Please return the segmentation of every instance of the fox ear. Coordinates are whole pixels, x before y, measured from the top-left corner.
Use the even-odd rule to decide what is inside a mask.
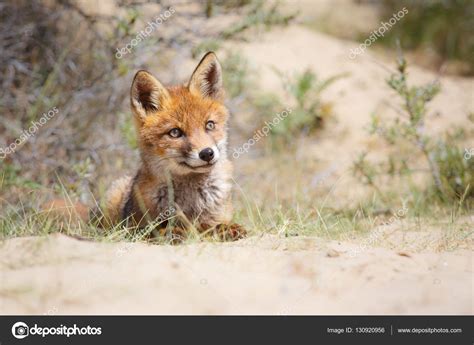
[[[131,106],[133,111],[139,118],[143,119],[150,113],[162,109],[163,105],[170,97],[167,90],[153,75],[146,71],[140,69],[136,74],[132,83],[131,92]]]
[[[224,93],[222,77],[222,70],[219,62],[216,56],[213,52],[208,52],[202,59],[194,71],[190,79],[188,86],[189,90],[193,93],[198,94],[204,97],[208,97],[217,100],[222,101],[224,97]]]

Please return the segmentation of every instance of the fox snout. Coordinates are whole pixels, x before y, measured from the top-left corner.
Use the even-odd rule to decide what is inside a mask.
[[[220,152],[217,146],[213,144],[213,146],[200,149],[193,150],[186,155],[183,161],[184,165],[192,168],[196,168],[205,167],[209,168],[213,165],[219,160],[220,156]]]
[[[199,152],[199,158],[204,161],[209,163],[210,162],[213,160],[214,156],[215,156],[214,151],[212,148],[209,147],[204,149]]]

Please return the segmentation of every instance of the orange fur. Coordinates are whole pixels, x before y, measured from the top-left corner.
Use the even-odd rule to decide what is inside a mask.
[[[239,226],[229,224],[232,218],[231,187],[232,164],[227,158],[227,124],[229,113],[223,102],[224,98],[221,67],[214,53],[207,53],[194,71],[187,85],[166,88],[153,75],[146,71],[138,71],[133,81],[130,94],[132,111],[136,128],[141,159],[141,165],[133,178],[126,177],[113,184],[107,194],[107,202],[103,213],[107,219],[103,224],[116,224],[122,221],[132,221],[135,225],[143,226],[152,221],[159,220],[166,224],[163,214],[172,209],[180,228],[188,224],[196,224],[201,231],[216,227],[220,233],[229,228],[230,237],[241,237],[244,232]]]
[[[46,203],[42,208],[42,211],[47,213],[49,215],[64,220],[68,220],[71,222],[75,223],[79,221],[87,222],[89,218],[89,211],[88,207],[81,203],[72,203],[62,199],[56,199]]]

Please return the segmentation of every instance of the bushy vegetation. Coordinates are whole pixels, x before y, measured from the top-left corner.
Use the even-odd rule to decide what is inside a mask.
[[[247,60],[240,54],[232,50],[227,52],[222,62],[222,66],[226,72],[224,75],[224,83],[227,94],[229,98],[233,99],[240,96],[244,93],[249,91],[248,88],[251,84],[250,69]]]
[[[414,49],[418,48],[427,49],[438,54],[441,62],[452,59],[464,61],[466,65],[464,72],[470,75],[474,74],[474,36],[472,32],[474,17],[474,2],[470,0],[433,0],[429,1],[419,0],[383,0],[383,18],[388,18],[405,6],[409,12],[400,22],[393,26],[381,42],[386,42],[392,45],[399,38],[407,49]]]
[[[427,171],[432,179],[427,192],[427,199],[431,195],[435,196],[438,200],[447,204],[459,203],[468,207],[474,198],[474,160],[465,158],[463,154],[462,140],[466,134],[462,131],[457,131],[457,135],[448,132],[441,136],[429,135],[426,129],[426,122],[429,121],[427,106],[440,90],[439,82],[435,81],[426,85],[418,86],[409,86],[407,78],[407,65],[404,58],[400,57],[398,61],[398,73],[391,76],[387,81],[388,85],[398,96],[402,104],[402,112],[391,122],[383,120],[377,115],[373,115],[370,132],[379,136],[389,147],[394,148],[384,162],[372,163],[367,160],[367,153],[362,153],[354,165],[354,171],[366,183],[373,187],[382,194],[380,177],[390,177],[401,176],[409,180],[412,176],[420,171],[419,156],[423,159]],[[425,170],[422,166],[421,171]]]
[[[247,0],[234,0],[230,1],[212,0],[206,1],[206,15],[210,17],[220,10],[225,11],[234,11],[239,10],[242,14],[241,19],[226,27],[213,37],[200,41],[192,50],[193,57],[198,57],[208,51],[217,51],[221,46],[224,41],[234,39],[246,39],[246,34],[268,30],[275,26],[286,26],[297,17],[298,13],[294,12],[289,14],[282,13],[279,1]]]
[[[123,73],[122,62],[115,58],[113,49],[124,36],[124,22],[110,20],[112,33],[109,37],[96,28],[98,19],[83,12],[74,2],[66,1],[20,1],[2,3],[0,37],[0,73],[2,77],[2,87],[0,93],[0,144],[3,148],[9,145],[46,112],[57,107],[58,113],[17,150],[0,161],[1,171],[21,170],[22,179],[34,181],[43,186],[54,187],[57,181],[55,172],[66,177],[68,181],[74,180],[81,183],[72,166],[91,156],[97,166],[110,144],[120,137],[120,132],[113,129],[115,120],[115,113],[123,104],[113,99],[124,99],[128,91],[114,87]],[[8,195],[7,185],[3,183],[0,193]],[[25,187],[25,184],[16,184],[17,188]],[[107,135],[103,135],[106,126]]]
[[[293,134],[298,131],[311,132],[322,128],[327,120],[332,114],[332,107],[330,103],[322,100],[322,93],[337,80],[343,76],[341,75],[332,76],[326,79],[321,79],[311,70],[308,69],[303,72],[290,77],[282,75],[282,82],[292,100],[296,105],[294,112],[289,120],[286,124],[287,128],[283,129]]]
[[[285,107],[292,108],[291,116],[287,117],[276,126],[272,127],[270,133],[270,143],[275,147],[287,146],[293,142],[295,137],[311,134],[323,128],[327,122],[333,115],[332,103],[323,100],[322,94],[327,88],[344,75],[338,75],[330,77],[326,79],[320,79],[312,70],[308,69],[302,72],[289,75],[276,70],[274,71],[279,75],[285,94]],[[264,114],[264,120],[271,120],[275,113],[282,111],[284,107],[282,103],[275,94],[267,93],[256,95],[253,103],[257,110],[257,113]]]
[[[297,13],[283,14],[280,9],[279,3],[276,1],[272,3],[261,0],[254,0],[249,2],[248,8],[242,20],[236,23],[223,31],[221,35],[223,39],[229,39],[245,31],[250,28],[264,29],[268,29],[274,26],[281,25],[286,25],[297,16]]]
[[[224,50],[223,54],[222,65],[227,72],[224,76],[224,84],[228,95],[232,101],[236,101],[254,115],[258,126],[255,130],[272,121],[275,115],[286,109],[291,109],[291,116],[287,116],[275,126],[271,126],[266,142],[270,148],[277,149],[283,147],[287,148],[294,142],[294,138],[313,134],[322,129],[334,115],[331,102],[325,101],[323,95],[324,91],[339,79],[345,76],[345,74],[336,75],[322,80],[310,68],[298,73],[288,74],[273,68],[274,72],[278,75],[284,95],[284,100],[276,93],[258,90],[258,71],[252,69],[244,56],[233,50]]]

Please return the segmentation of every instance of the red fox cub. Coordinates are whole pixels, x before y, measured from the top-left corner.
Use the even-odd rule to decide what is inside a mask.
[[[237,224],[231,224],[232,212],[231,197],[232,181],[232,165],[227,156],[227,124],[229,113],[223,102],[224,95],[221,66],[214,53],[209,51],[203,58],[194,71],[187,85],[183,86],[165,87],[149,72],[142,70],[137,72],[131,86],[131,108],[137,133],[141,162],[139,169],[133,177],[127,176],[115,181],[107,192],[105,206],[101,209],[91,210],[89,218],[85,206],[79,204],[71,206],[76,214],[103,227],[113,226],[124,222],[142,228],[151,222],[160,223],[161,234],[165,228],[179,240],[185,236],[191,225],[201,232],[217,234],[223,239],[239,239],[246,234],[245,230]],[[48,206],[49,210],[67,209],[65,201],[53,201]],[[171,216],[173,224],[166,224]]]
[[[176,215],[176,228],[184,234],[187,225],[192,224],[200,231],[216,229],[227,238],[236,239],[242,237],[245,232],[240,226],[230,223],[232,217],[231,190],[232,165],[227,156],[227,124],[229,113],[223,102],[224,94],[221,65],[213,52],[208,52],[195,69],[187,85],[183,86],[165,87],[149,72],[142,70],[136,73],[131,88],[131,107],[138,138],[141,164],[136,174],[132,177],[125,177],[115,182],[107,193],[104,213],[106,223],[115,224],[125,221],[131,221],[136,225],[142,227],[151,221],[168,219],[170,214]]]

